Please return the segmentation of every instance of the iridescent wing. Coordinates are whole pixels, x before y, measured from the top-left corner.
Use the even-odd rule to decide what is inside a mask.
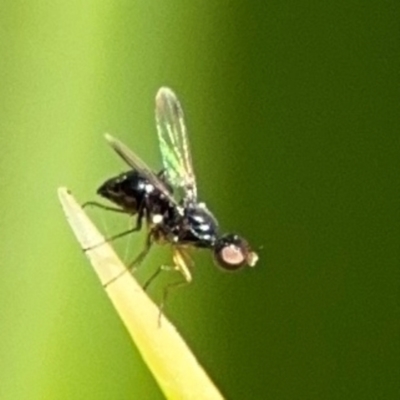
[[[174,188],[182,189],[184,202],[195,202],[197,199],[197,192],[196,181],[192,165],[192,160],[185,126],[183,110],[177,97],[173,91],[166,87],[161,87],[156,96],[156,119],[158,136],[163,164],[168,181]]]
[[[180,208],[177,202],[162,180],[148,167],[144,161],[143,161],[125,145],[122,142],[108,134],[104,134],[106,139],[110,145],[116,152],[131,168],[136,170],[143,174],[155,188],[159,190],[171,204],[176,205],[179,210]]]

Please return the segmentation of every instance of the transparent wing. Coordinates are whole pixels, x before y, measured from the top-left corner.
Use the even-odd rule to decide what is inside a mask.
[[[159,143],[164,167],[166,172],[169,183],[175,188],[179,188],[183,190],[183,197],[186,202],[196,201],[197,197],[197,190],[195,177],[192,165],[192,161],[184,119],[183,111],[178,99],[174,92],[170,88],[161,87],[156,96],[156,119]]]
[[[170,202],[178,207],[178,204],[171,193],[165,185],[153,171],[135,154],[125,145],[122,142],[108,134],[104,134],[106,139],[110,145],[116,152],[130,167],[139,171],[148,179],[150,183],[162,193]]]

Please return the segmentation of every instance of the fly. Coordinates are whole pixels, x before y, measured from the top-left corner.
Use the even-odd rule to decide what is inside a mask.
[[[99,187],[97,193],[118,207],[111,207],[95,202],[86,203],[86,205],[93,205],[106,209],[128,214],[135,218],[135,223],[132,229],[106,239],[110,241],[141,229],[144,222],[147,229],[146,246],[128,268],[132,270],[141,263],[154,243],[162,244],[166,243],[172,246],[174,264],[170,269],[181,271],[186,283],[191,281],[191,267],[192,263],[187,251],[191,248],[201,248],[211,250],[217,265],[228,271],[236,271],[245,265],[254,267],[259,257],[250,247],[247,241],[236,233],[220,234],[217,221],[206,205],[198,200],[197,187],[182,107],[175,93],[167,87],[161,87],[157,93],[155,100],[155,111],[158,139],[162,157],[163,169],[156,173],[121,141],[107,134],[105,139],[130,168],[130,170],[108,180]],[[160,267],[146,285],[164,268]]]

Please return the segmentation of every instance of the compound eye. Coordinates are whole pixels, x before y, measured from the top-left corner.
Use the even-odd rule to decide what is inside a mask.
[[[257,263],[258,257],[256,253],[251,250],[246,240],[235,234],[228,234],[220,237],[214,248],[214,257],[218,265],[226,270],[234,271],[245,265],[252,267]]]
[[[243,248],[234,244],[226,244],[225,246],[221,247],[215,255],[218,263],[224,269],[233,271],[238,269],[242,267],[246,262],[246,257],[244,253]]]

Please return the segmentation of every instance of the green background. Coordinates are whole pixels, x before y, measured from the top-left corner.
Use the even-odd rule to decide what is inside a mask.
[[[218,386],[228,399],[400,399],[400,350],[399,339],[400,293],[399,230],[400,90],[399,1],[212,1],[3,1],[0,16],[0,274],[0,399],[159,399],[163,398],[67,226],[56,195],[57,187],[67,185],[81,202],[95,198],[95,189],[106,179],[126,168],[102,139],[106,131],[125,141],[154,168],[160,168],[153,112],[155,91],[162,85],[169,85],[178,93],[186,113],[200,195],[217,216],[223,230],[241,232],[261,253],[257,268],[230,275],[215,268],[208,252],[195,254],[196,268],[193,285],[171,295],[166,310]],[[89,211],[103,232],[110,234],[129,224],[125,217]],[[169,257],[168,249],[156,249],[138,274],[142,280]],[[122,257],[129,260],[142,245],[143,235],[115,244]],[[155,300],[159,299],[164,277],[149,292]]]

